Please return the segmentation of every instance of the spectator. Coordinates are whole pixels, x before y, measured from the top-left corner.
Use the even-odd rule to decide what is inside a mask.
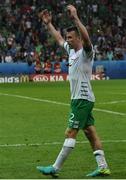
[[[7,53],[5,56],[5,61],[4,59],[5,63],[12,63],[13,61],[12,57],[10,53]]]
[[[63,54],[60,48],[56,45],[52,37],[46,33],[46,29],[45,25],[41,23],[41,20],[37,18],[38,12],[45,8],[51,9],[54,17],[53,22],[58,26],[58,30],[64,35],[63,28],[65,26],[69,26],[70,22],[65,20],[65,17],[63,11],[63,7],[67,4],[66,0],[58,1],[49,1],[40,0],[32,1],[24,0],[20,1],[14,0],[7,0],[5,1],[1,0],[0,12],[0,51],[4,52],[6,56],[9,50],[12,54],[13,62],[21,61],[26,62],[25,58],[23,56],[22,52],[22,48],[24,48],[26,52],[33,52],[37,51],[43,62],[48,55],[54,62],[54,57],[57,53],[61,58]],[[104,59],[109,58],[113,60],[114,58],[118,59],[125,58],[124,53],[124,49],[126,46],[125,33],[125,14],[123,2],[122,0],[114,1],[102,0],[94,1],[96,0],[88,1],[76,0],[72,0],[71,3],[75,4],[78,8],[80,18],[84,21],[87,28],[89,32],[94,46],[97,46],[99,50],[98,54],[96,56],[95,60],[103,58]],[[110,58],[111,55],[107,52],[110,47],[113,51],[114,57]],[[117,51],[117,47],[118,43],[121,44],[120,55],[118,55]],[[15,60],[19,54],[20,51],[21,56],[20,60]]]
[[[52,65],[49,58],[47,58],[47,59],[44,63],[44,68],[43,66],[44,73],[51,73],[52,69]]]
[[[61,71],[60,58],[57,56],[55,56],[54,69],[54,73],[58,74],[62,72]]]
[[[109,61],[113,60],[114,56],[112,49],[110,48],[107,52],[107,58]]]
[[[123,59],[123,51],[120,44],[117,44],[115,48],[114,47],[115,54],[115,58],[116,60],[120,60]]]
[[[35,59],[35,70],[36,74],[41,74],[42,68],[41,62],[39,56],[37,52],[36,52],[34,56],[36,57],[34,57]]]

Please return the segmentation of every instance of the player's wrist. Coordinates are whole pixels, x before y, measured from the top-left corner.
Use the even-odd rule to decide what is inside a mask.
[[[77,25],[78,25],[80,20],[78,19],[80,18],[76,17],[73,19],[73,22]]]
[[[73,20],[76,21],[80,20],[79,19],[77,15],[75,15],[74,17],[73,15]]]
[[[47,26],[52,23],[49,21],[47,22],[45,22],[43,23]]]

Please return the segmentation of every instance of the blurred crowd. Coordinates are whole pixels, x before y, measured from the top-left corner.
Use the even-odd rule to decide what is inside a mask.
[[[72,23],[71,20],[68,20],[66,9],[67,4],[72,4],[76,6],[78,11],[78,15],[87,28],[94,46],[95,54],[95,60],[109,60],[107,61],[116,60],[126,60],[126,12],[125,8],[126,6],[126,2],[122,0],[45,0],[0,0],[0,63],[21,62],[28,62],[29,65],[33,63],[33,62],[41,66],[42,63],[53,62],[67,62],[67,56],[64,50],[57,45],[54,40],[49,33],[47,33],[46,27],[41,21],[38,16],[38,13],[42,10],[46,8],[53,13],[53,23],[60,32],[64,37],[64,28],[66,28]]]

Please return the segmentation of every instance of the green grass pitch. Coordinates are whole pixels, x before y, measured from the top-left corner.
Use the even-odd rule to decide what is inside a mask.
[[[50,177],[45,177],[36,170],[36,165],[49,165],[53,163],[59,152],[64,141],[64,132],[67,125],[67,121],[69,110],[70,97],[69,88],[69,82],[59,82],[55,83],[33,83],[11,84],[0,84],[0,179],[37,179],[52,178]],[[93,90],[94,90],[96,98],[95,108],[93,113],[96,120],[97,131],[101,138],[105,152],[106,157],[110,167],[112,174],[109,178],[116,179],[122,179],[126,178],[126,80],[110,80],[108,81],[92,81]],[[87,179],[86,174],[90,172],[96,168],[96,163],[89,144],[81,131],[80,132],[77,138],[78,143],[70,156],[65,163],[61,171],[60,176],[61,179]]]

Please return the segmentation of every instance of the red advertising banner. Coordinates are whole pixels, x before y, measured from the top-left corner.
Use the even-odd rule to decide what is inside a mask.
[[[93,73],[91,77],[91,80],[108,80],[109,78],[108,76],[107,78],[105,74],[101,72],[102,73]]]
[[[68,79],[68,74],[33,74],[35,75],[30,75],[30,81],[37,82],[48,82],[48,81],[52,82],[63,81],[67,81]]]
[[[37,82],[49,82],[47,81],[52,82],[63,81],[67,81],[69,77],[68,74],[33,74],[35,75],[30,75],[30,81]],[[92,80],[105,80],[106,78],[104,73],[94,73],[96,74],[92,74],[91,79]]]
[[[0,76],[0,83],[23,83],[31,81],[34,82],[51,82],[66,81],[68,80],[68,74],[34,74],[30,75],[22,75],[12,76],[14,75],[10,76]],[[96,74],[92,74],[91,79],[92,80],[102,80],[109,79],[109,77],[106,77],[104,73],[94,73]]]

